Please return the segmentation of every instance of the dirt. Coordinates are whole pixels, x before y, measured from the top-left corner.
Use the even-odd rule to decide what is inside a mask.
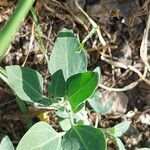
[[[85,50],[87,51],[89,64],[87,69],[92,70],[98,66],[101,68],[102,76],[102,84],[100,89],[104,94],[110,90],[114,101],[117,101],[115,106],[113,112],[99,118],[99,127],[103,127],[105,128],[110,127],[124,120],[131,120],[132,124],[129,130],[122,138],[127,150],[133,150],[142,147],[150,147],[150,99],[150,91],[149,84],[143,81],[137,82],[139,76],[136,71],[129,68],[122,67],[122,64],[135,67],[142,74],[145,66],[140,56],[140,49],[145,27],[146,27],[148,15],[150,8],[150,4],[149,0],[132,0],[132,4],[130,5],[131,1],[113,0],[102,1],[101,5],[97,0],[89,0],[85,1],[81,1],[82,7],[95,22],[100,26],[103,38],[104,38],[108,46],[101,46],[96,33],[85,45]],[[54,43],[53,42],[59,30],[65,27],[74,31],[82,40],[87,34],[87,32],[84,25],[79,22],[75,17],[76,16],[82,20],[82,19],[86,22],[86,26],[89,30],[92,28],[90,22],[81,15],[83,15],[78,8],[74,7],[74,3],[68,3],[62,0],[59,0],[58,3],[50,1],[46,1],[38,0],[34,6],[37,12],[39,19],[39,24],[41,27],[44,34],[43,39],[45,47],[48,51],[48,55],[50,55]],[[8,87],[1,81],[0,84],[0,133],[8,135],[16,146],[27,129],[25,126],[24,115],[21,115],[19,108],[12,93]],[[31,14],[30,14],[13,40],[11,50],[1,64],[2,68],[8,65],[17,64],[22,65],[24,62],[27,55],[30,41],[31,31],[33,24],[33,20]],[[33,43],[32,49],[29,53],[25,66],[27,66],[37,70],[45,77],[45,84],[47,84],[48,73],[46,63],[43,56],[39,42],[35,39]],[[2,27],[12,12],[16,5],[16,0],[3,0],[0,3],[0,27]],[[57,130],[58,128],[57,121],[53,112],[49,113],[50,122]],[[94,113],[89,113],[89,119],[94,123],[96,118]],[[150,81],[150,73],[147,72],[146,78]],[[126,105],[121,109],[122,104]],[[115,107],[120,106],[119,109]],[[130,7],[126,10],[129,5]]]

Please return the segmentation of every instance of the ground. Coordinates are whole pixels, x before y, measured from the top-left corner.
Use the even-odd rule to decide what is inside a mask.
[[[102,96],[100,103],[106,103],[107,99],[111,97],[114,102],[114,106],[110,113],[105,116],[99,116],[99,121],[98,126],[106,128],[114,125],[124,120],[131,120],[132,124],[129,130],[122,138],[123,141],[126,146],[127,150],[133,150],[142,147],[150,147],[150,87],[150,75],[149,71],[146,71],[146,78],[139,80],[144,72],[145,66],[145,62],[142,60],[140,50],[142,44],[144,33],[147,23],[149,10],[150,10],[150,0],[128,0],[123,2],[122,0],[103,1],[91,0],[84,1],[80,0],[79,3],[87,13],[100,27],[102,35],[106,42],[106,46],[102,45],[99,41],[97,33],[95,34],[85,43],[85,50],[88,55],[88,69],[91,70],[99,66],[101,68],[102,78],[100,89]],[[40,0],[35,3],[35,7],[39,20],[39,24],[44,34],[42,38],[49,55],[51,54],[54,40],[58,32],[64,27],[71,29],[79,36],[81,40],[86,36],[92,27],[90,22],[83,15],[79,8],[75,7],[75,3],[71,3],[71,0],[66,2],[62,0],[54,1],[45,0],[45,1]],[[35,38],[32,44],[32,49],[29,51],[30,38],[32,34],[34,27],[33,19],[30,13],[12,42],[11,50],[1,64],[2,68],[8,65],[17,64],[22,65],[24,62],[26,67],[27,66],[37,70],[42,74],[45,79],[45,85],[47,85],[48,73],[46,64],[39,41]],[[21,114],[11,90],[1,81],[0,84],[0,133],[7,134],[11,139],[15,146],[26,131],[25,122],[27,118],[26,116]],[[0,5],[0,29],[9,17],[16,5],[16,0],[1,0]],[[56,130],[60,130],[55,117],[55,112],[49,112],[50,123]],[[89,113],[89,120],[94,124],[97,117],[95,113]],[[83,25],[79,20],[86,22]],[[38,119],[33,115],[34,121]],[[148,38],[148,45],[150,42]]]

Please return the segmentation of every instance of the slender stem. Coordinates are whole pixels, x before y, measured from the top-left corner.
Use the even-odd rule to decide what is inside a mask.
[[[48,63],[49,59],[48,61],[47,51],[44,45],[44,43],[42,37],[42,33],[43,35],[42,30],[39,25],[38,18],[35,11],[33,7],[32,6],[31,11],[32,15],[35,22],[36,31],[36,35],[35,35],[37,39],[38,40],[41,47],[41,50],[44,55],[44,56],[46,60],[47,65]]]
[[[9,84],[7,78],[6,72],[0,65],[0,79],[2,79],[8,86]]]
[[[13,38],[13,37],[20,27],[21,23],[22,23],[29,12],[32,6],[35,1],[36,0],[18,0],[17,8],[16,9],[12,15],[9,19],[8,21],[0,32],[0,62],[3,59],[8,52],[8,48],[10,43]]]
[[[18,105],[21,112],[21,113],[26,114],[28,113],[28,108],[25,103],[25,102],[20,99],[20,98],[16,96],[16,101]],[[31,120],[33,119],[28,119],[26,122],[26,128],[28,129],[35,123]]]

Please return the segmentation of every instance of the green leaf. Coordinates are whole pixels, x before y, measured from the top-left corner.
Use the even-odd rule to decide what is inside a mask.
[[[101,107],[100,113],[101,115],[105,115],[109,112],[113,105],[113,101],[109,100],[105,105]]]
[[[101,81],[101,71],[100,67],[96,67],[93,71],[93,72],[97,72],[99,76],[99,81]]]
[[[7,66],[6,69],[8,80],[8,81],[11,86],[11,87],[19,98],[25,101],[30,102],[37,102],[41,100],[43,95],[42,90],[43,92],[43,79],[41,75],[41,74],[34,70],[26,67],[22,67],[15,65],[13,66]]]
[[[71,124],[70,119],[65,119],[59,122],[59,123],[63,131],[67,131],[71,128]]]
[[[71,76],[75,74],[80,73],[86,71],[87,65],[87,60],[84,51],[78,52],[76,52],[80,43],[71,31],[64,28],[58,35],[57,39],[56,39],[52,53],[50,57],[50,60],[48,66],[49,66],[49,70],[51,74],[55,73],[57,70],[62,69],[64,76],[65,80],[66,80]]]
[[[30,128],[20,141],[18,145],[16,150],[32,150],[30,149],[39,150],[60,150],[61,148],[61,135],[56,132],[48,123],[44,122],[38,122]]]
[[[45,107],[48,106],[52,105],[53,103],[52,99],[49,98],[45,96],[42,96],[42,97],[39,101],[34,103],[35,104],[37,104],[45,106]]]
[[[14,150],[14,149],[13,145],[8,136],[4,136],[1,141],[0,144],[0,150]]]
[[[58,107],[60,108],[56,111],[56,115],[60,117],[61,118],[67,119],[71,116],[69,116],[69,112],[67,112],[67,108],[63,106],[62,107]]]
[[[51,95],[55,97],[63,97],[65,95],[66,89],[66,84],[63,74],[62,70],[59,70],[53,74],[51,78],[51,83],[49,85],[48,89],[49,95]]]
[[[115,139],[117,146],[119,150],[126,150],[125,146],[124,145],[120,139],[116,137]]]
[[[130,126],[131,122],[129,121],[125,121],[123,122],[118,124],[113,127],[114,128],[109,129],[108,133],[111,135],[113,135],[115,137],[120,137],[127,131]]]
[[[71,128],[64,136],[62,140],[62,146],[64,150],[106,150],[106,140],[104,134],[102,130],[98,129],[88,126],[83,125],[79,125]]]
[[[103,106],[102,107],[101,100],[101,95],[100,91],[96,91],[88,100],[88,101],[90,105],[93,109],[94,111],[102,115],[103,115],[107,114],[112,107],[113,103],[112,101],[108,101],[108,103],[107,103]]]
[[[79,109],[81,110],[77,112],[78,113],[72,114],[72,119],[74,123],[74,124],[83,125],[90,125],[90,124],[87,111],[86,110],[85,105],[81,108],[83,109]]]
[[[91,96],[97,87],[98,86],[99,78],[98,74],[96,72],[92,72],[88,71],[90,72],[80,73],[70,77],[67,81],[67,95],[72,108],[73,112],[76,112],[77,111],[77,107],[82,103],[89,97]]]
[[[108,101],[108,103],[107,103],[103,106],[101,102],[101,95],[100,91],[96,91],[88,100],[88,101],[90,105],[93,109],[94,111],[102,115],[103,115],[107,114],[112,107],[113,106],[113,102],[112,101]],[[99,76],[99,82],[101,79],[101,71],[99,67],[98,67],[94,69],[94,72],[97,72]]]

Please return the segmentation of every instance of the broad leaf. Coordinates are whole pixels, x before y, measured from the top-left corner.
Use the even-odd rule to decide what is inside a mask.
[[[15,92],[18,97],[23,100],[29,102],[37,102],[41,100],[42,99],[43,83],[43,79],[41,75],[41,74],[34,70],[26,67],[22,67],[15,65],[13,66],[7,66],[6,69],[8,80],[9,83],[11,87]]]
[[[52,53],[50,57],[49,66],[49,70],[51,74],[55,73],[57,70],[62,69],[64,76],[65,80],[71,76],[78,73],[86,71],[87,66],[87,62],[86,57],[84,51],[77,52],[78,47],[80,43],[71,31],[64,28],[58,35],[57,39],[56,39]]]
[[[51,78],[51,83],[49,85],[48,89],[49,95],[51,95],[55,97],[63,97],[65,95],[66,89],[66,84],[65,79],[64,79],[62,70],[59,70],[53,74]]]
[[[106,140],[103,131],[99,129],[97,129],[93,127],[82,125],[78,125],[73,127],[67,132],[63,138],[62,142],[62,146],[64,150],[106,150]]]
[[[127,131],[130,126],[131,122],[129,121],[125,121],[116,125],[108,131],[109,134],[114,136],[115,137],[120,137]]]
[[[18,145],[16,150],[32,150],[30,149],[39,150],[60,150],[61,148],[61,138],[60,134],[57,133],[48,123],[44,122],[39,122],[37,123],[31,127],[28,131],[23,137],[20,141]]]
[[[98,73],[94,72],[92,72],[88,71],[90,72],[80,73],[70,77],[67,81],[67,95],[72,108],[73,112],[77,112],[77,107],[82,103],[89,97],[91,96],[97,87],[98,85],[99,78]]]
[[[13,145],[8,136],[4,136],[1,141],[0,144],[0,150],[14,150],[14,149]]]

